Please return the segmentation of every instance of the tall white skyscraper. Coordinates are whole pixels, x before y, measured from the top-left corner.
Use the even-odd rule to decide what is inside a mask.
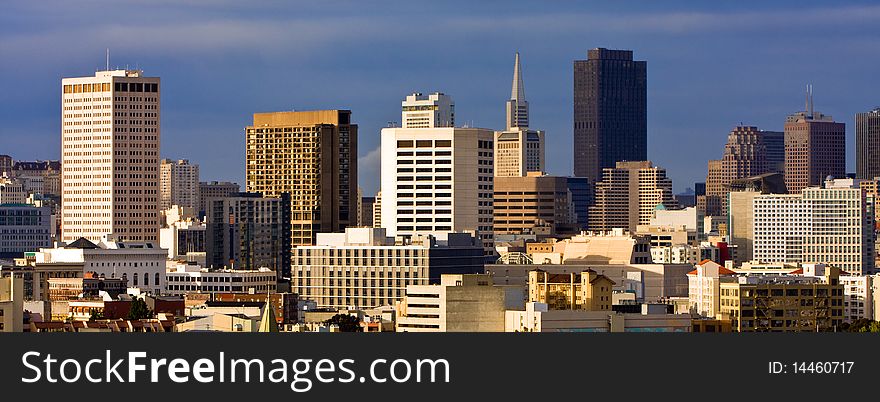
[[[451,97],[440,92],[436,92],[429,95],[424,95],[420,93],[415,93],[408,95],[402,103],[402,128],[409,128],[455,127],[454,103]]]
[[[160,79],[156,77],[145,77],[142,70],[97,71],[92,77],[63,78],[62,86],[62,240],[68,242],[84,237],[94,242],[111,233],[120,240],[158,242],[160,118]]]
[[[493,235],[492,229],[493,165],[493,132],[487,129],[442,127],[438,128],[384,128],[381,133],[381,227],[385,228],[389,236],[412,236],[418,234],[432,234],[442,239],[449,232],[471,231],[478,235],[487,251],[491,251]]]
[[[496,131],[494,135],[495,143],[495,176],[506,177],[524,177],[530,172],[543,172],[545,164],[544,151],[544,131],[534,130],[529,130],[529,105],[525,98],[519,53],[517,52],[515,58],[511,97],[506,103],[506,131]]]
[[[199,204],[200,200],[199,195],[200,186],[199,177],[199,165],[190,164],[188,160],[178,160],[162,159],[160,166],[160,209],[164,211],[174,205],[190,208],[193,208],[193,211],[198,212]]]

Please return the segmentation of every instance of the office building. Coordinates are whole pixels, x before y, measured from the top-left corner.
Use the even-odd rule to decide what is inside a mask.
[[[638,225],[647,225],[654,216],[654,211],[658,208],[671,208],[677,206],[673,196],[671,179],[667,178],[665,169],[655,166],[649,161],[640,161],[636,162],[617,162],[616,167],[603,169],[603,180],[596,184],[594,205],[589,208],[589,226],[592,231],[606,231],[616,228],[620,228],[635,231]]]
[[[362,227],[374,227],[374,210],[376,199],[376,197],[363,197],[363,195],[360,199],[360,209],[359,220],[357,226]]]
[[[397,325],[397,332],[504,332],[505,309],[521,304],[522,291],[517,295],[521,298],[516,304],[516,289],[504,287],[494,286],[491,277],[483,274],[461,275],[449,275],[441,276],[440,284],[432,285],[407,285],[406,296],[398,308]]]
[[[587,269],[579,273],[559,274],[551,274],[541,269],[537,269],[529,272],[528,293],[528,302],[546,303],[550,310],[573,310],[610,311],[612,303],[612,289],[615,284],[611,279],[591,269]]]
[[[13,171],[12,175],[23,182],[30,193],[39,193],[45,195],[61,196],[61,162],[57,160],[43,161],[37,161],[16,161],[13,165]]]
[[[206,259],[207,245],[207,225],[200,221],[193,219],[170,220],[167,226],[160,229],[160,246],[168,251],[168,258],[172,259],[190,261],[197,260],[204,255]],[[203,264],[207,261],[201,261]]]
[[[544,152],[544,131],[529,130],[529,111],[528,102],[525,98],[519,53],[516,52],[511,97],[506,103],[506,130],[495,132],[495,177],[510,176],[520,177],[532,172],[542,173],[545,169]]]
[[[290,252],[291,248],[290,211],[290,196],[284,192],[277,198],[264,197],[258,193],[239,193],[230,197],[209,199],[206,221],[206,265],[211,268],[221,268],[254,270],[265,267],[278,273],[279,278],[290,278]]]
[[[727,211],[727,196],[731,182],[741,178],[755,176],[767,173],[770,169],[767,156],[767,147],[764,141],[764,133],[753,126],[737,126],[729,133],[727,142],[724,149],[722,159],[708,162],[709,172],[706,179],[706,207],[705,214],[711,216],[725,215]]]
[[[27,194],[24,186],[21,181],[5,176],[0,176],[0,204],[24,204],[27,198]]]
[[[618,161],[647,161],[647,67],[645,61],[633,61],[633,51],[598,48],[588,51],[588,60],[574,60],[574,176],[588,178],[593,184],[602,178],[603,169],[615,167]]]
[[[856,178],[863,179],[873,179],[880,176],[880,106],[868,112],[856,113],[855,122],[856,141],[855,145],[856,155]]]
[[[730,191],[728,195],[728,212],[724,215],[728,217],[727,226],[730,244],[737,247],[738,252],[736,263],[753,260],[754,230],[754,197],[763,194],[787,194],[783,174],[776,172],[772,172],[757,176],[735,180],[730,183]]]
[[[210,199],[215,198],[222,198],[230,196],[240,192],[240,187],[237,183],[212,181],[210,182],[199,182],[199,203],[198,208],[196,211],[200,216],[204,216],[207,210],[207,205]]]
[[[418,236],[398,245],[393,238],[387,236],[384,228],[347,228],[345,233],[319,234],[318,245],[297,247],[293,250],[291,287],[301,298],[315,301],[319,307],[342,308],[354,307],[358,308],[392,305],[404,297],[407,285],[425,285],[438,282],[442,274],[464,274],[483,273],[484,259],[482,247],[478,240],[466,233],[450,233],[444,242],[429,236]]]
[[[109,236],[97,243],[81,238],[65,245],[53,248],[44,248],[35,253],[35,272],[47,272],[70,267],[67,272],[60,275],[47,275],[42,278],[40,297],[47,294],[48,279],[52,277],[82,277],[84,272],[93,272],[99,277],[112,278],[120,278],[126,281],[129,287],[139,288],[146,293],[161,294],[165,285],[165,263],[167,251],[159,247],[157,243],[132,242],[122,241]]]
[[[773,131],[761,130],[762,139],[766,149],[766,156],[768,172],[773,172],[781,174],[784,174],[785,170],[785,136],[783,131]]]
[[[845,124],[834,121],[832,117],[813,110],[812,93],[811,87],[807,95],[806,110],[788,116],[785,123],[785,180],[788,191],[793,194],[797,194],[805,188],[813,186],[820,186],[827,177],[844,178],[846,173],[846,156],[845,152],[846,140]]]
[[[388,236],[398,236],[411,237],[418,234],[430,234],[442,239],[446,232],[474,232],[482,241],[488,254],[493,252],[493,206],[493,131],[487,129],[442,127],[444,128],[384,128],[381,132],[381,224],[373,222],[387,230]]]
[[[413,93],[407,96],[402,103],[402,128],[421,128],[454,127],[455,123],[454,103],[451,97],[440,92],[437,92],[427,95],[420,93]]]
[[[236,269],[209,269],[193,264],[173,262],[169,262],[166,267],[166,281],[165,294],[174,295],[182,295],[190,293],[258,293],[263,294],[276,292],[277,274],[268,268],[261,268],[252,270]]]
[[[757,195],[753,197],[753,259],[761,262],[798,263],[824,263],[850,274],[868,274],[874,272],[875,256],[875,243],[873,206],[853,179],[835,179],[827,181],[824,188],[813,187],[804,189],[801,194],[777,194]]]
[[[27,252],[33,252],[45,247],[51,247],[52,243],[53,222],[50,207],[38,207],[26,204],[0,204],[0,258],[22,257]]]
[[[99,242],[104,235],[112,234],[121,240],[137,242],[158,242],[159,214],[159,198],[160,98],[160,79],[156,77],[145,77],[142,70],[97,71],[94,77],[63,78],[62,83],[62,240],[70,243],[82,237]]]
[[[577,217],[572,194],[568,187],[568,178],[564,177],[530,174],[525,177],[494,177],[494,207],[493,228],[495,236],[511,234],[534,234],[544,237],[555,237],[559,235],[571,235],[579,233],[582,228],[577,223]]]
[[[199,207],[200,200],[199,195],[200,184],[199,179],[199,165],[190,164],[188,160],[177,160],[163,159],[160,164],[160,187],[159,191],[160,197],[160,210],[166,210],[170,208],[174,205],[194,209]]]
[[[317,233],[343,231],[345,227],[355,225],[357,218],[357,125],[351,123],[351,112],[347,110],[325,110],[319,111],[254,113],[252,126],[247,127],[246,176],[246,191],[260,193],[267,197],[277,197],[284,193],[290,193],[290,226],[292,233],[290,239],[293,246],[314,244]]]

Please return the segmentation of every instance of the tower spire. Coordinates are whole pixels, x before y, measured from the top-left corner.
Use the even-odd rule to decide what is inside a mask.
[[[515,62],[511,96],[511,100],[524,101],[525,99],[523,82],[521,74],[520,57],[519,52],[516,52],[515,57]]]

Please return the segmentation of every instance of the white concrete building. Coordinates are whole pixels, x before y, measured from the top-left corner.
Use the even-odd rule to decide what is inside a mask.
[[[402,119],[401,126],[404,128],[424,128],[447,127],[455,127],[454,103],[451,97],[442,93],[436,92],[429,95],[425,95],[421,93],[415,93],[408,95],[402,103]]]
[[[875,244],[873,203],[852,179],[826,181],[825,188],[806,188],[799,194],[788,194],[784,195],[770,194],[755,196],[753,200],[754,226],[753,259],[761,262],[804,263],[823,263],[838,267],[844,272],[852,274],[864,274],[873,272],[875,260]]]
[[[655,208],[653,218],[650,219],[649,226],[660,227],[675,227],[673,228],[683,227],[687,230],[699,233],[703,233],[703,220],[704,218],[697,207],[689,207],[682,209],[673,209]]]
[[[124,241],[157,242],[158,237],[160,118],[160,79],[156,77],[145,77],[140,70],[97,71],[93,77],[63,78],[62,83],[62,241],[71,242],[83,237],[93,242],[100,241],[104,235],[113,234]]]
[[[183,295],[187,293],[216,293],[220,292],[227,293],[275,293],[277,280],[276,272],[266,268],[261,268],[257,270],[242,270],[220,269],[211,270],[197,265],[169,261],[166,266],[166,273],[165,294],[176,295]]]
[[[878,318],[875,309],[875,288],[878,283],[878,275],[841,275],[839,279],[844,288],[844,321],[851,322],[862,318],[874,320]]]
[[[409,285],[406,289],[406,299],[398,306],[397,332],[503,332],[505,327],[504,323],[505,311],[508,307],[517,308],[523,304],[524,291],[520,288],[494,286],[490,275],[443,275],[439,285]]]
[[[194,255],[204,255],[206,252],[206,224],[197,220],[184,220],[171,223],[168,227],[164,227],[159,230],[160,234],[160,246],[168,251],[168,258],[173,259],[181,259],[186,260]]]
[[[190,164],[188,160],[178,160],[162,159],[160,166],[159,174],[160,186],[159,192],[160,206],[160,210],[165,210],[169,208],[173,205],[177,205],[185,208],[191,208],[196,211],[200,206],[200,199],[199,192],[200,188],[199,175],[199,165],[194,164]]]
[[[689,307],[692,313],[705,317],[714,318],[721,312],[720,305],[720,289],[721,277],[735,275],[735,272],[711,261],[704,261],[696,265],[694,270],[688,273],[688,285]]]
[[[82,238],[60,247],[52,248],[43,248],[35,253],[35,261],[37,265],[44,264],[82,264],[83,272],[94,272],[98,275],[109,278],[118,278],[127,279],[129,287],[137,288],[146,293],[161,294],[165,287],[165,262],[167,255],[167,250],[160,248],[156,242],[136,242],[118,241],[111,236],[105,238],[97,244]]]
[[[384,128],[381,132],[381,226],[387,230],[387,235],[411,237],[417,234],[430,234],[441,239],[449,232],[474,232],[480,237],[488,254],[492,253],[493,233],[493,131],[479,128],[449,128]]]

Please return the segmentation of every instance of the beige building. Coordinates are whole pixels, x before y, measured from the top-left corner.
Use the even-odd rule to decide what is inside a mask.
[[[282,193],[290,193],[292,245],[313,245],[317,233],[342,231],[347,226],[356,224],[357,214],[357,125],[351,123],[351,112],[347,110],[323,110],[318,111],[255,113],[253,117],[253,125],[246,128],[246,191],[260,193],[267,197],[278,197]]]
[[[481,274],[465,275],[450,275],[442,275],[439,285],[407,285],[405,299],[399,304],[397,319],[397,332],[505,332],[505,310],[509,308],[522,308],[522,292],[514,288],[494,286],[490,276]]]
[[[641,235],[632,235],[620,229],[615,229],[607,232],[585,232],[567,239],[557,241],[551,240],[540,243],[526,243],[526,252],[535,264],[566,264],[570,263],[591,264],[649,264],[651,260],[650,247],[651,236]]]
[[[507,310],[505,314],[505,332],[691,332],[692,320],[690,314],[667,314],[663,312],[651,312],[648,305],[643,305],[642,313],[620,313],[608,311],[570,310],[552,310],[545,303],[528,302],[523,310]]]
[[[543,173],[545,164],[544,157],[544,131],[530,130],[526,128],[512,128],[506,131],[498,131],[494,132],[495,146],[495,177],[518,177],[525,176],[531,172]]]
[[[764,174],[771,170],[767,157],[767,147],[764,141],[764,133],[753,126],[737,126],[729,134],[721,160],[709,162],[709,171],[706,181],[707,208],[705,213],[712,216],[727,215],[727,195],[730,190],[730,183],[737,179]]]
[[[736,275],[735,272],[712,261],[704,260],[699,263],[694,265],[695,269],[687,274],[688,278],[688,293],[689,309],[692,313],[703,317],[714,318],[721,313],[719,289],[722,278]]]
[[[788,116],[784,125],[785,139],[785,180],[788,191],[793,194],[797,194],[808,187],[821,185],[828,176],[843,178],[846,174],[846,132],[844,123],[835,122],[832,117],[818,112],[813,111],[811,88],[807,102],[806,110]]]
[[[567,177],[549,176],[531,173],[524,177],[494,177],[494,204],[493,229],[496,236],[510,234],[533,234],[552,237],[559,235],[578,233],[577,215],[568,186]]]
[[[27,194],[24,186],[21,181],[5,176],[0,176],[0,204],[21,204],[25,202],[27,198]]]
[[[163,159],[160,164],[160,209],[164,211],[175,205],[194,210],[199,207],[200,200],[199,195],[200,184],[199,179],[199,165],[190,164],[188,160],[177,160]]]
[[[661,204],[668,208],[678,205],[673,196],[671,179],[667,178],[665,169],[655,166],[649,161],[638,161],[636,162],[617,162],[616,167],[603,169],[603,181],[596,183],[595,204],[589,208],[589,226],[591,230],[606,231],[615,228],[621,228],[635,231],[638,225],[648,225],[653,217],[655,209]]]
[[[62,83],[62,181],[62,241],[70,242],[82,237],[98,242],[104,235],[113,234],[126,241],[147,242],[158,242],[159,213],[160,85],[159,77],[145,77],[140,70],[97,71],[94,77],[63,78]]]
[[[528,295],[528,301],[548,304],[550,310],[573,310],[610,311],[612,303],[612,289],[615,284],[611,279],[590,269],[585,270],[580,273],[558,274],[550,274],[546,271],[538,269],[529,272]]]
[[[23,332],[23,304],[25,295],[23,289],[23,279],[19,277],[9,276],[0,278],[0,333],[5,332]]]

